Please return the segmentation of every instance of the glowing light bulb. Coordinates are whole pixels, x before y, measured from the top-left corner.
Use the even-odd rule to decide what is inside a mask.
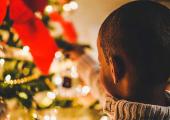
[[[4,59],[0,59],[0,65],[3,66],[5,62],[5,60]]]
[[[99,119],[102,120],[109,120],[109,117],[107,116],[103,116]]]
[[[47,97],[51,99],[55,99],[56,95],[54,92],[47,92]]]
[[[28,99],[28,95],[24,92],[20,92],[19,94],[18,92],[19,97],[24,99]]]
[[[59,51],[55,53],[55,57],[57,60],[61,59],[62,55],[63,55],[61,51]]]
[[[85,86],[83,87],[82,88],[82,95],[87,95],[90,91],[90,87],[89,86]]]
[[[42,15],[41,12],[35,12],[35,16],[40,19],[42,19]]]
[[[44,120],[50,120],[50,116],[49,115],[45,115],[44,118]]]
[[[33,118],[36,119],[38,118],[38,115],[36,113],[32,113]]]
[[[52,13],[54,9],[53,8],[51,5],[47,5],[45,9],[46,12],[48,13]]]
[[[5,76],[5,81],[9,82],[11,79],[11,75],[9,74]]]
[[[74,1],[71,1],[69,4],[71,8],[71,9],[76,10],[78,7],[78,3]]]
[[[78,3],[74,1],[71,1],[71,2],[63,5],[63,9],[66,11],[69,11],[78,9]]]
[[[76,66],[72,66],[71,69],[71,77],[74,78],[78,78],[77,67]]]
[[[30,50],[29,46],[24,46],[23,49],[24,53],[30,52],[28,51]]]
[[[6,116],[7,120],[10,120],[11,115],[10,114],[6,114],[8,115]]]
[[[62,77],[60,75],[56,75],[58,76],[55,76],[53,80],[52,80],[54,84],[59,85],[57,86],[61,86],[63,81]]]
[[[71,11],[72,10],[69,4],[67,4],[63,5],[64,12],[65,11]]]

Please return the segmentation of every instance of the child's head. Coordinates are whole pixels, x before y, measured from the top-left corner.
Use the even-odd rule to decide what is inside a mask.
[[[99,60],[101,64],[101,78],[104,82],[107,88],[111,87],[116,82],[120,83],[124,79],[128,79],[128,83],[121,83],[125,85],[129,84],[136,85],[142,84],[145,85],[146,83],[153,87],[162,83],[166,82],[170,74],[170,10],[164,6],[154,2],[144,1],[134,1],[136,2],[131,2],[124,5],[111,13],[106,19],[102,25],[99,32],[98,43]]]

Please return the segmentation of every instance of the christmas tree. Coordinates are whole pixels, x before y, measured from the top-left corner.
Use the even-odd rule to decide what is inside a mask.
[[[73,49],[71,45],[77,43],[77,35],[74,28],[73,24],[69,21],[65,20],[61,13],[66,12],[77,10],[78,5],[75,1],[67,0],[9,0],[2,0],[0,3],[0,9],[2,9],[0,15],[0,96],[6,100],[10,103],[12,98],[14,98],[31,113],[32,118],[37,119],[41,119],[35,111],[43,109],[58,108],[58,107],[65,108],[76,107],[81,108],[83,104],[82,103],[83,100],[90,99],[84,97],[90,94],[90,88],[82,83],[78,76],[75,63],[70,60],[67,56],[62,53],[62,49],[69,50]],[[96,100],[90,100],[93,101],[85,105],[93,109],[96,105]],[[85,46],[81,45],[84,47],[89,47],[85,45]],[[82,99],[79,97],[82,96]],[[84,110],[81,112],[85,112]]]

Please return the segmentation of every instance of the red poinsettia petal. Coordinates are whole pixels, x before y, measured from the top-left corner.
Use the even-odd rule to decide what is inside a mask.
[[[63,33],[66,40],[71,43],[76,43],[77,41],[77,35],[74,27],[72,23],[70,22],[65,22],[62,24],[63,30],[64,28],[64,33]]]
[[[52,21],[56,21],[60,23],[63,22],[64,22],[64,20],[62,16],[57,12],[53,12],[49,14],[49,16]]]
[[[77,34],[73,25],[71,22],[65,21],[63,17],[57,12],[54,12],[49,15],[51,20],[55,21],[60,23],[63,29],[63,34],[66,40],[71,43],[76,43],[77,41]]]
[[[23,0],[24,2],[33,12],[38,11],[43,12],[45,7],[46,6],[48,1],[46,0]]]
[[[16,22],[19,23],[23,23],[29,21],[29,20],[34,18],[35,17],[32,11],[27,7],[25,5],[22,0],[11,0],[10,3],[10,18]]]
[[[8,0],[0,0],[0,23],[1,25],[6,15],[7,8],[8,2]]]
[[[33,16],[31,16],[31,11],[26,5],[22,3],[22,0],[17,0],[13,0],[13,3],[10,7],[12,7],[11,9],[13,13],[12,17],[14,21],[13,26],[13,27],[19,35],[19,36],[22,41],[24,45],[28,45],[30,47],[30,51],[34,59],[34,61],[37,66],[42,72],[44,74],[48,74],[48,71],[52,61],[54,57],[54,55],[58,48],[57,47],[54,40],[53,39],[50,35],[48,30],[42,22],[42,21],[37,18]],[[26,16],[28,15],[27,19],[25,19],[25,15]],[[23,7],[23,12],[22,10],[20,11],[21,7],[22,9]],[[15,1],[18,1],[15,3],[14,1]],[[18,9],[19,7],[20,8],[19,11]],[[18,7],[15,7],[18,5]],[[20,19],[17,18],[20,17]],[[18,11],[20,12],[16,12]]]
[[[30,21],[27,23],[20,24],[14,23],[13,28],[16,30],[20,37],[24,45],[28,45],[30,47],[30,51],[34,59],[34,61],[35,63],[44,74],[48,74],[48,71],[52,61],[54,57],[55,52],[57,51],[57,47],[53,39],[50,35],[48,31],[40,20],[35,18],[34,20]]]

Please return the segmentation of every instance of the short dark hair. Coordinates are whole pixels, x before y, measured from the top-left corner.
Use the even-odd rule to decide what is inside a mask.
[[[109,63],[109,57],[113,55],[113,53],[118,54],[116,55],[121,55],[120,51],[124,51],[128,57],[128,58],[134,66],[139,77],[148,76],[148,79],[156,79],[163,80],[161,79],[167,80],[170,74],[170,10],[166,7],[158,3],[149,1],[135,1],[126,4],[114,11],[108,16],[102,25],[99,32],[100,44],[103,50],[107,63]]]

